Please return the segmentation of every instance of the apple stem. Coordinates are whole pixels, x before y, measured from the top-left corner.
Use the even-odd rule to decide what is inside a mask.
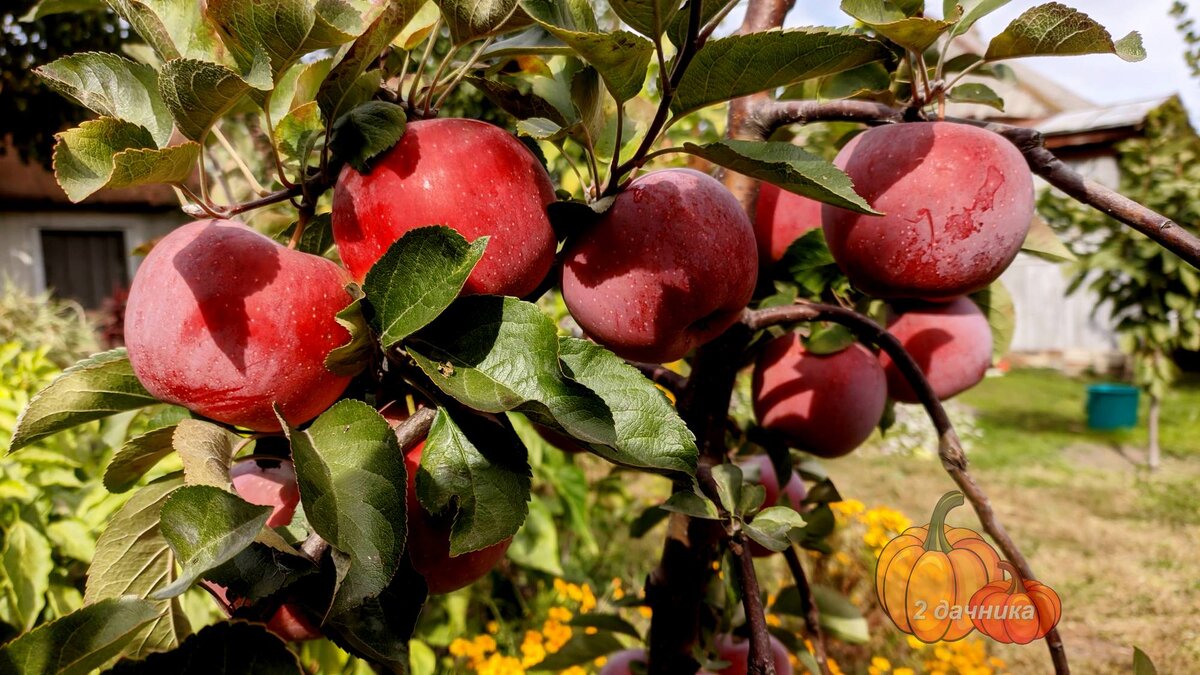
[[[302,240],[305,229],[314,214],[314,206],[305,202],[299,210],[297,223],[288,243],[288,249],[296,250]]]

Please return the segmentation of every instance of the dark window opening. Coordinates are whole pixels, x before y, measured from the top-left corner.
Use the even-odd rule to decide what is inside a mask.
[[[40,234],[46,286],[59,298],[75,300],[87,309],[100,309],[105,299],[115,291],[128,285],[127,257],[124,233],[119,231],[42,230]]]

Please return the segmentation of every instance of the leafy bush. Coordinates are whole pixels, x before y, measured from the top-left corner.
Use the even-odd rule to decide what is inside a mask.
[[[98,350],[94,330],[82,308],[77,303],[55,299],[48,292],[31,296],[6,277],[0,284],[0,342],[13,342],[28,350],[44,349],[43,354],[51,364],[64,368],[88,354]]]

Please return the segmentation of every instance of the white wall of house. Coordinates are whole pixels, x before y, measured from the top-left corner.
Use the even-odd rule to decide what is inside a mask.
[[[80,211],[0,211],[0,251],[4,252],[0,264],[0,275],[8,277],[20,287],[32,293],[39,293],[46,290],[45,270],[41,247],[41,231],[46,230],[118,231],[124,232],[126,253],[127,277],[131,280],[141,258],[132,254],[133,249],[151,239],[162,236],[188,219],[180,212],[152,213],[135,213]]]

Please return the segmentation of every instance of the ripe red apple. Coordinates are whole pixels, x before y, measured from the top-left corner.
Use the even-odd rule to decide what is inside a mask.
[[[806,351],[798,335],[793,333],[775,339],[768,343],[758,358],[752,381],[752,393],[755,413],[761,426],[780,433],[795,447],[821,457],[831,458],[846,455],[869,437],[881,418],[887,399],[886,380],[875,356],[858,343],[834,354],[819,355]]]
[[[748,671],[750,644],[749,640],[743,640],[730,635],[726,634],[718,637],[716,645],[720,659],[731,664],[720,671],[717,675],[746,675]],[[777,675],[792,675],[793,671],[787,648],[775,636],[769,636],[770,643],[775,670]]]
[[[908,298],[943,301],[982,289],[996,279],[1009,266],[1021,248],[1033,217],[1034,195],[1031,174],[1021,153],[1005,138],[977,127],[947,122],[929,122],[880,126],[861,134],[844,147],[834,162],[851,177],[858,192],[883,216],[861,215],[829,205],[823,205],[824,232],[833,256],[854,285],[866,293],[883,298]]]
[[[782,189],[770,183],[762,183],[758,198],[754,226],[760,262],[763,266],[775,263],[782,259],[789,246],[808,231],[822,226],[822,203]]]
[[[163,238],[145,258],[131,285],[125,319],[125,338],[131,364],[140,382],[155,396],[221,422],[260,431],[277,431],[281,428],[271,405],[278,403],[290,424],[301,424],[318,415],[339,398],[351,379],[331,373],[323,363],[330,351],[348,341],[349,334],[334,318],[352,300],[344,287],[351,280],[344,270],[328,259],[288,249],[236,221],[204,220],[180,227]]]
[[[918,364],[938,397],[944,400],[973,387],[981,381],[991,363],[993,346],[991,330],[986,316],[969,298],[961,297],[948,304],[931,304],[913,307],[893,317],[889,322],[888,331],[897,338]],[[893,361],[884,353],[879,357],[887,380],[888,394],[895,400],[908,403],[918,403],[917,396]]]
[[[408,534],[407,547],[413,567],[425,579],[430,594],[445,594],[469,585],[487,574],[504,556],[512,538],[483,549],[452,557],[449,552],[452,521],[447,516],[429,514],[420,503],[416,493],[416,479],[424,443],[420,442],[406,453],[406,466],[408,474],[407,501]]]
[[[620,193],[604,216],[572,245],[563,270],[562,292],[568,309],[588,335],[625,359],[658,363],[677,360],[695,347],[715,338],[735,322],[753,294],[758,269],[753,229],[737,200],[715,179],[691,169],[668,169],[642,175]]]
[[[273,511],[267,522],[268,527],[280,527],[290,524],[300,499],[294,466],[290,461],[276,458],[258,457],[238,461],[232,467],[230,473],[235,490],[245,501],[256,505],[273,507]],[[298,603],[284,602],[267,622],[267,629],[287,641],[300,641],[316,639],[322,636],[319,626]],[[212,582],[202,580],[201,584],[211,590],[222,602],[222,607],[230,605],[226,588]],[[243,605],[244,601],[239,600],[234,602],[235,608]]]
[[[485,253],[465,284],[464,293],[524,296],[534,291],[550,270],[555,255],[556,238],[544,208],[556,199],[555,189],[545,169],[525,146],[500,128],[475,120],[446,118],[410,122],[401,140],[379,159],[366,176],[349,166],[344,168],[334,190],[332,219],[333,233],[341,258],[356,280],[362,281],[373,264],[407,231],[430,225],[444,225],[457,231],[470,241],[490,235]]]

